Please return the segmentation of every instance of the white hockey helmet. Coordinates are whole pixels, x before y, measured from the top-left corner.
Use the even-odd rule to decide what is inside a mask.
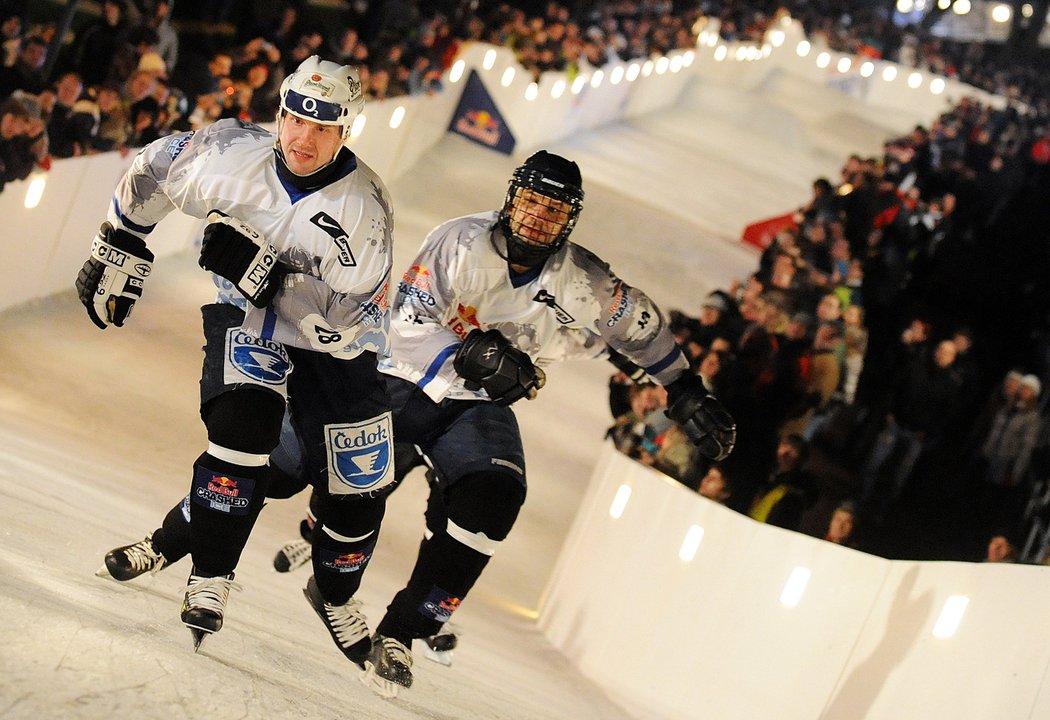
[[[363,111],[364,105],[363,89],[356,68],[321,59],[314,54],[302,62],[295,71],[285,78],[280,88],[280,115],[287,113],[316,123],[342,126],[342,136],[344,141],[348,138],[354,119]]]

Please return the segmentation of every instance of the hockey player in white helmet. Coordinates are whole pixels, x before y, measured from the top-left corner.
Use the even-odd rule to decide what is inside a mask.
[[[544,384],[544,366],[569,357],[598,356],[607,348],[637,364],[668,390],[669,414],[708,457],[722,459],[736,443],[734,422],[689,367],[655,304],[643,293],[617,278],[596,255],[568,240],[583,207],[582,177],[577,163],[541,150],[514,170],[502,209],[451,219],[433,230],[401,280],[393,302],[392,355],[379,365],[388,378],[398,447],[417,446],[435,475],[426,515],[427,531],[407,585],[393,599],[377,628],[362,680],[386,697],[412,685],[412,643],[423,638],[431,650],[448,650],[456,640],[441,632],[512,529],[526,494],[525,457],[512,403],[535,396]]]
[[[361,662],[371,651],[369,632],[354,596],[375,545],[387,494],[395,487],[389,398],[375,364],[389,349],[388,287],[391,261],[392,206],[384,182],[345,145],[354,119],[363,109],[362,89],[355,69],[310,57],[282,83],[276,134],[230,118],[198,130],[166,137],[144,147],[117,186],[110,208],[75,285],[91,320],[101,329],[124,326],[150,275],[154,258],[146,243],[152,228],[174,209],[205,220],[199,264],[214,274],[217,301],[202,308],[205,341],[200,408],[209,443],[193,465],[188,496],[168,513],[161,527],[139,542],[113,549],[105,558],[105,571],[121,582],[162,568],[189,553],[193,557],[181,615],[197,643],[220,628],[239,557],[263,504],[272,473],[268,459],[278,440],[287,404],[295,436],[305,450],[301,461],[304,476],[322,498],[313,548],[314,572],[305,593],[342,653]]]

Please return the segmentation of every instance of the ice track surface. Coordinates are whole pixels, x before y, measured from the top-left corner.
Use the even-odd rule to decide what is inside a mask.
[[[207,718],[463,718],[531,720],[630,717],[568,663],[535,628],[535,612],[584,488],[609,417],[605,390],[610,368],[601,362],[574,362],[555,368],[538,400],[517,405],[529,464],[530,492],[517,526],[455,618],[462,637],[451,669],[425,660],[417,648],[414,687],[392,702],[378,698],[357,681],[358,670],[341,656],[301,594],[309,570],[279,576],[269,565],[276,549],[295,534],[307,498],[272,502],[263,513],[236,573],[244,591],[231,594],[225,627],[194,655],[189,632],[177,619],[189,561],[124,585],[93,576],[109,548],[141,539],[188,488],[190,467],[205,439],[196,411],[201,339],[198,307],[212,297],[210,281],[187,253],[159,261],[128,327],[100,332],[89,322],[72,291],[0,313],[0,718],[202,719]],[[814,177],[834,174],[848,151],[874,152],[885,137],[908,126],[883,127],[863,119],[831,91],[797,87],[776,76],[755,93],[696,82],[675,110],[586,133],[549,146],[581,163],[587,197],[575,240],[599,253],[625,280],[646,290],[663,307],[695,311],[705,293],[753,270],[758,256],[735,241],[744,225],[804,203]],[[391,185],[396,215],[395,273],[403,271],[426,231],[446,218],[500,206],[509,173],[529,148],[510,159],[449,135]],[[421,532],[425,484],[418,470],[392,498],[377,550],[360,594],[373,627],[411,569]],[[104,208],[84,220],[85,255]]]

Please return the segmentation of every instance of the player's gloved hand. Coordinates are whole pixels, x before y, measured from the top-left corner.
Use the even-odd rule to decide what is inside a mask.
[[[641,382],[646,376],[645,370],[623,355],[612,348],[608,348],[608,358],[609,362],[628,377],[632,382],[637,383]]]
[[[522,398],[533,399],[545,383],[545,374],[541,369],[534,366],[530,357],[514,346],[496,329],[486,330],[474,329],[469,333],[453,359],[453,366],[457,373],[466,380],[465,386],[470,390],[484,389],[495,404],[507,406]]]
[[[208,270],[232,282],[243,295],[256,307],[267,307],[280,287],[286,270],[278,260],[278,251],[274,246],[266,242],[258,232],[246,223],[214,210],[208,214],[208,223],[204,231],[199,264],[203,269]]]
[[[92,244],[91,256],[84,264],[75,282],[79,297],[93,323],[103,330],[111,324],[121,328],[128,318],[135,303],[142,295],[144,280],[151,274],[154,255],[142,239],[124,230],[115,228],[108,222],[104,222]]]
[[[715,461],[720,461],[730,454],[735,444],[736,436],[736,426],[732,418],[717,399],[708,393],[699,376],[687,373],[666,387],[668,394],[668,408],[665,414],[681,427],[704,456]]]

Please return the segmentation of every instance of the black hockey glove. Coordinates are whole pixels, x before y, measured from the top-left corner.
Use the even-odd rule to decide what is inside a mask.
[[[116,229],[108,222],[104,222],[92,243],[91,256],[84,264],[75,282],[79,297],[93,323],[101,329],[105,329],[111,324],[121,328],[130,315],[135,302],[141,297],[144,280],[151,274],[154,255],[142,239],[122,229]]]
[[[667,386],[668,396],[668,408],[665,414],[681,427],[704,456],[715,461],[720,461],[730,454],[735,444],[736,436],[736,427],[732,418],[715,397],[709,394],[698,376],[687,373]]]
[[[199,262],[200,266],[232,282],[243,295],[256,307],[267,307],[280,287],[287,270],[278,262],[278,249],[265,241],[258,232],[245,223],[230,217],[218,211],[211,211],[208,216],[208,224],[204,231]]]
[[[609,362],[628,377],[632,382],[637,383],[641,382],[646,376],[645,370],[625,356],[610,347],[608,350],[608,358]]]
[[[507,406],[522,398],[533,399],[545,383],[545,373],[534,366],[530,357],[514,346],[496,329],[486,330],[474,329],[469,333],[453,359],[453,366],[457,373],[466,380],[465,386],[471,390],[484,389],[495,404]]]

